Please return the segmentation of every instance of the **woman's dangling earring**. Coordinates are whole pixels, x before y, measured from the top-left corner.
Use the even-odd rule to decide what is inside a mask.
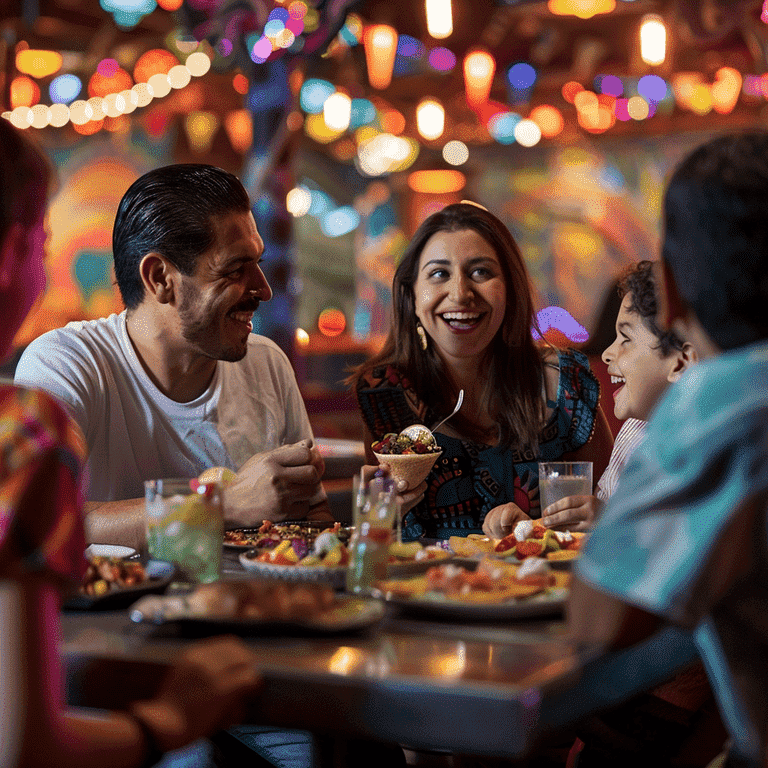
[[[421,323],[417,321],[416,327],[416,331],[419,338],[422,350],[426,351],[428,347],[428,338],[425,330]]]

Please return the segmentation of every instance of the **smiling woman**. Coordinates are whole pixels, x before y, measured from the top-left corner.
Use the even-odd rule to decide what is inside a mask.
[[[355,372],[350,381],[354,385],[370,442],[416,422],[432,425],[450,413],[460,390],[467,396],[460,412],[435,434],[443,452],[428,477],[425,498],[405,516],[404,538],[444,538],[480,532],[489,514],[504,516],[505,526],[525,517],[539,517],[538,460],[593,460],[597,478],[607,463],[612,440],[598,403],[599,387],[583,354],[537,346],[531,333],[536,324],[530,281],[520,250],[504,224],[481,206],[463,203],[449,206],[427,219],[416,232],[398,267],[393,283],[393,327],[381,352]]]

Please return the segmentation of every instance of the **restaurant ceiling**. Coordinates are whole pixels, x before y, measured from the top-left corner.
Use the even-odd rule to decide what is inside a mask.
[[[501,103],[510,102],[504,69],[516,62],[529,62],[537,71],[537,83],[529,107],[543,103],[563,107],[562,86],[572,80],[592,89],[595,77],[605,73],[633,79],[652,72],[668,79],[679,72],[699,72],[704,82],[713,84],[721,67],[732,67],[745,76],[762,76],[768,69],[768,25],[760,20],[763,0],[618,0],[613,12],[586,19],[552,14],[546,2],[522,0],[453,0],[453,33],[445,42],[431,39],[426,28],[424,0],[363,0],[349,3],[350,10],[359,15],[364,23],[385,23],[431,47],[444,44],[456,55],[459,63],[448,76],[423,69],[395,78],[385,91],[375,91],[368,84],[362,45],[321,59],[316,53],[305,62],[306,71],[346,88],[355,96],[382,98],[409,116],[426,94],[444,99],[448,124],[468,119],[460,61],[469,50],[479,46],[491,51],[498,65],[490,98]],[[9,32],[32,45],[80,56],[86,70],[120,49],[140,52],[151,46],[162,46],[165,36],[177,26],[178,17],[158,8],[129,30],[119,29],[97,0],[0,0],[6,41]],[[655,68],[643,63],[639,56],[638,29],[641,19],[648,13],[658,14],[667,26],[669,38],[668,58]],[[724,122],[754,121],[765,99],[759,97],[737,105],[732,114],[700,116],[677,110],[673,117],[682,130],[688,127],[713,128]],[[618,129],[641,130],[633,121]],[[6,72],[10,61],[10,49],[6,56]]]

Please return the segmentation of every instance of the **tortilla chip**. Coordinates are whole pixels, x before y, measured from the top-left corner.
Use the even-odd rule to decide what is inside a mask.
[[[574,550],[562,549],[560,550],[551,551],[546,554],[546,559],[553,560],[563,561],[577,559],[580,555],[580,550]]]
[[[477,554],[492,552],[498,540],[488,538],[479,534],[470,534],[466,537],[454,536],[449,537],[449,547],[458,555],[464,557],[470,557]]]

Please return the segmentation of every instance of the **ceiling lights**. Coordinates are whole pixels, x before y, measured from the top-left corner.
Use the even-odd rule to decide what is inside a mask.
[[[396,30],[392,27],[387,25],[373,25],[366,29],[363,37],[369,82],[372,87],[382,90],[388,87],[391,81],[397,47],[398,37]]]

